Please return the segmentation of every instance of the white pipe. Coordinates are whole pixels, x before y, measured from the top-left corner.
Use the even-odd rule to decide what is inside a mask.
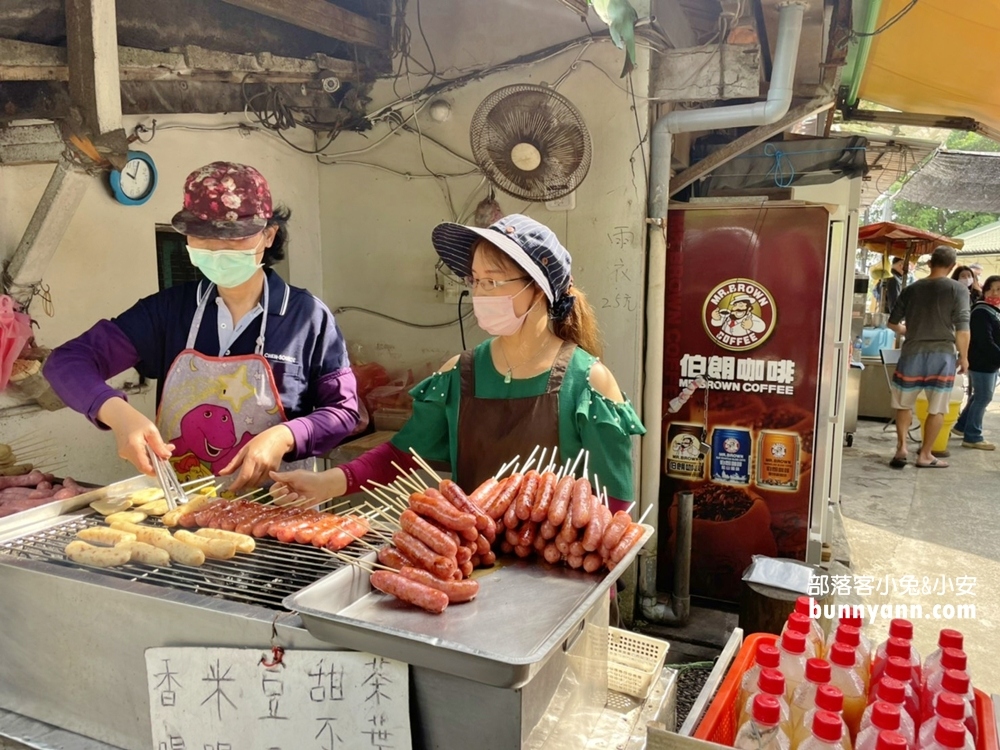
[[[780,5],[777,39],[769,89],[766,100],[762,102],[693,110],[676,110],[666,116],[666,129],[672,133],[714,130],[735,127],[748,127],[774,123],[787,113],[792,99],[795,71],[803,20],[806,4],[797,0]]]

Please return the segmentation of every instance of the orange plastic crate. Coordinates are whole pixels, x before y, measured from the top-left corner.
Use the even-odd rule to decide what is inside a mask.
[[[760,642],[775,644],[779,638],[768,632],[748,635],[727,674],[694,734],[695,738],[731,747],[734,741],[737,728],[734,724],[735,703],[738,698],[743,675],[753,665],[757,646]],[[1000,750],[992,702],[989,696],[975,689],[977,721],[980,729],[977,750]]]

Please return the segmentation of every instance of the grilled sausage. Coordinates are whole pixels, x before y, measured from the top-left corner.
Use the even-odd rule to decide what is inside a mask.
[[[555,526],[546,518],[546,519],[542,521],[538,531],[542,537],[548,540],[555,539],[559,532],[559,528]]]
[[[589,552],[596,552],[601,545],[607,525],[611,521],[612,517],[610,510],[599,501],[596,496],[592,496],[591,501],[592,506],[590,521],[585,530],[582,541],[584,549]]]
[[[461,532],[470,529],[475,529],[475,516],[459,511],[447,501],[435,499],[423,493],[415,493],[410,496],[410,508],[419,515],[436,522],[445,528]]]
[[[404,566],[399,569],[399,575],[443,592],[447,595],[450,603],[462,603],[470,601],[479,593],[479,583],[473,580],[453,581],[442,581],[424,570],[410,566]]]
[[[496,561],[496,554],[491,550],[481,557],[481,565],[484,567],[490,567],[494,565]]]
[[[522,521],[526,521],[530,519],[532,514],[533,506],[541,478],[539,474],[536,470],[532,469],[526,473],[519,492],[514,504],[517,518]]]
[[[74,562],[95,567],[113,567],[126,564],[130,559],[130,552],[126,549],[115,547],[108,548],[104,547],[96,547],[80,540],[74,540],[67,545],[64,551],[67,558]]]
[[[127,550],[130,556],[130,562],[141,563],[158,567],[167,567],[170,563],[170,557],[168,552],[164,550],[143,542],[137,541],[125,541],[116,545],[116,549],[121,548]]]
[[[533,550],[533,548],[529,546],[527,547],[519,545],[515,545],[514,550],[515,554],[520,558],[526,558],[530,556]]]
[[[243,534],[215,529],[199,529],[195,535],[210,539],[219,539],[232,542],[235,546],[237,552],[242,553],[251,553],[255,550],[256,543],[253,537]]]
[[[622,537],[618,544],[613,548],[609,559],[611,563],[616,564],[622,560],[635,545],[643,535],[644,531],[643,527],[637,523],[632,523]]]
[[[516,502],[511,502],[508,507],[502,518],[502,524],[508,530],[517,528],[519,524],[519,520],[516,514]]]
[[[604,564],[604,558],[599,554],[595,552],[591,552],[586,555],[583,560],[583,567],[586,572],[591,573],[597,572]]]
[[[570,554],[567,558],[567,563],[570,567],[574,569],[578,569],[583,566],[584,558],[581,556]]]
[[[548,519],[555,527],[561,527],[565,521],[569,510],[572,491],[576,480],[570,476],[562,478],[557,485],[554,494],[548,515]]]
[[[573,487],[571,497],[572,508],[571,512],[572,522],[576,528],[584,528],[588,525],[591,515],[591,507],[592,489],[591,484],[588,478],[584,477],[577,480]]]
[[[534,543],[538,528],[538,524],[529,521],[523,525],[519,533],[518,546],[527,547],[532,547]]]
[[[558,564],[562,558],[562,554],[554,543],[549,542],[544,549],[543,554],[544,559],[550,564]]]
[[[533,522],[540,523],[546,521],[554,494],[557,482],[556,475],[552,472],[545,472],[541,477],[536,494],[531,513],[530,518]]]
[[[220,539],[211,539],[199,536],[186,530],[179,530],[175,536],[176,540],[202,551],[206,558],[223,560],[233,558],[236,553],[236,545],[232,541]]]
[[[378,590],[391,595],[403,601],[419,607],[430,613],[439,614],[447,608],[449,601],[448,595],[444,592],[390,571],[374,571],[370,577],[371,585]]]
[[[490,544],[488,540],[482,534],[477,538],[476,549],[476,554],[481,555],[479,556],[486,554],[490,548]]]
[[[420,541],[404,531],[393,534],[393,541],[400,550],[418,566],[423,568],[439,578],[446,580],[451,577],[456,567],[456,559],[448,558],[436,554]]]
[[[616,547],[622,536],[632,522],[631,517],[626,511],[618,511],[614,515],[606,530],[601,546],[610,552]]]
[[[521,474],[515,473],[510,476],[488,511],[489,515],[495,520],[503,516],[516,498],[520,490],[523,479]]]
[[[484,482],[469,496],[469,500],[477,506],[485,510],[487,501],[492,495],[499,483],[497,479],[491,477]]]
[[[135,533],[119,529],[100,527],[90,527],[79,530],[76,535],[80,539],[91,544],[110,547],[116,546],[119,542],[135,541],[137,537]]]
[[[462,563],[459,567],[461,574],[462,578],[468,578],[472,574],[474,567],[470,559],[468,562]]]
[[[446,479],[441,482],[440,489],[442,496],[458,509],[463,512],[470,513],[476,517],[476,529],[481,532],[488,530],[488,522],[493,521],[484,512],[481,507],[473,503],[461,488],[461,487],[454,482]]]
[[[438,554],[447,557],[454,557],[457,553],[458,547],[453,540],[438,527],[421,517],[411,509],[407,509],[401,515],[399,520],[402,530],[417,538]]]
[[[155,544],[153,540],[165,537],[170,537],[170,533],[166,529],[143,526],[126,522],[116,522],[111,525],[112,529],[129,533],[133,535],[133,539],[150,544]]]
[[[378,561],[383,565],[394,569],[399,570],[406,566],[412,567],[412,561],[408,558],[396,547],[390,545],[386,545],[379,549],[377,556]]]

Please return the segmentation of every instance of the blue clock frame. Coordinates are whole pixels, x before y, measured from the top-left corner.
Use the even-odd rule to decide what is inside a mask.
[[[141,198],[135,199],[129,197],[121,189],[121,172],[113,169],[109,174],[110,187],[116,200],[123,205],[134,206],[142,205],[150,199],[155,191],[158,181],[158,175],[153,158],[143,151],[127,151],[127,161],[138,159],[146,163],[149,167],[152,179],[149,189]]]

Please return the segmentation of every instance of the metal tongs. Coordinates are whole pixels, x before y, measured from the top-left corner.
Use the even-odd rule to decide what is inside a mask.
[[[185,504],[188,498],[170,462],[162,459],[147,445],[147,453],[154,468],[159,485],[164,495],[168,510],[175,510],[179,504]]]

